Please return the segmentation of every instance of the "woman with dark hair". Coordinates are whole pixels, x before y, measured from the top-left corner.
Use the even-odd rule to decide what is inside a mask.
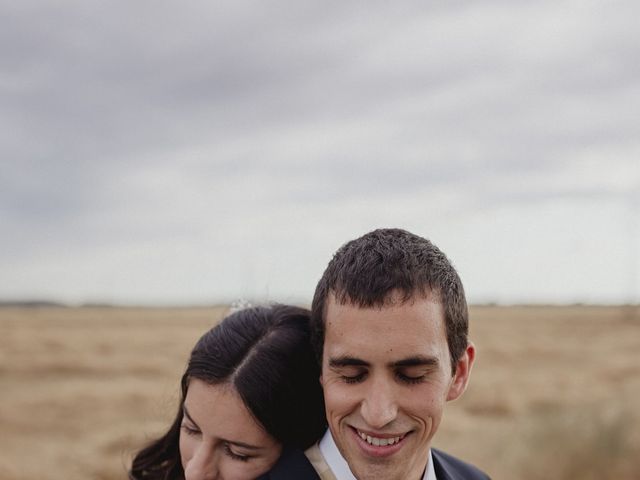
[[[246,480],[257,478],[272,467],[285,448],[306,449],[322,436],[326,427],[322,393],[319,381],[320,371],[309,343],[309,311],[296,307],[277,305],[270,307],[254,307],[235,312],[202,336],[193,349],[181,383],[181,402],[175,419],[167,433],[139,452],[134,458],[129,475],[130,480],[189,480],[214,478]]]

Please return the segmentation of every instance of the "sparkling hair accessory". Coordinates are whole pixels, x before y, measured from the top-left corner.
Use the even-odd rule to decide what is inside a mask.
[[[229,310],[228,314],[232,314],[245,309],[250,308],[253,306],[248,300],[240,298],[232,302]]]

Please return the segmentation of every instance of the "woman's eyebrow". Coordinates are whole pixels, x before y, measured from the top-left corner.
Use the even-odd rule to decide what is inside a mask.
[[[187,406],[183,404],[182,408],[184,416],[186,416],[189,421],[199,428],[197,424],[193,419],[189,413],[186,407]]]
[[[261,450],[265,447],[261,447],[244,443],[244,442],[235,441],[231,440],[221,439],[223,441],[231,445],[237,446],[245,449],[252,450]]]
[[[253,445],[238,441],[221,438],[220,440],[229,444],[250,450],[262,450],[263,447]],[[193,419],[189,413],[185,405],[183,404],[182,408],[184,416],[192,423],[198,428],[200,428],[196,422]]]

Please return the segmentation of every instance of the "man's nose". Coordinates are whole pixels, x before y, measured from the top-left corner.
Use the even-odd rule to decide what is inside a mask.
[[[217,457],[214,450],[205,444],[201,444],[188,462],[184,470],[185,480],[219,480],[218,458]]]
[[[361,404],[361,413],[363,418],[369,426],[375,429],[381,429],[390,423],[396,418],[398,409],[397,404],[397,393],[391,379],[382,377],[380,378],[371,379],[368,390],[365,393],[365,397]]]

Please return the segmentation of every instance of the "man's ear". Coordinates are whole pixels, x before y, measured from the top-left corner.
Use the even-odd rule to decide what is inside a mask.
[[[469,341],[465,350],[456,363],[456,369],[447,396],[447,401],[455,400],[463,394],[468,384],[472,367],[474,362],[476,353],[474,344]]]

